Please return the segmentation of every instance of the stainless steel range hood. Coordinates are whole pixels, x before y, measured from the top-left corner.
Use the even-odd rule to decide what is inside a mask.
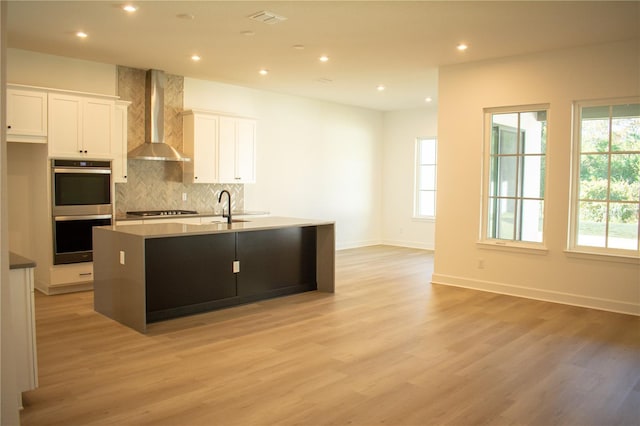
[[[151,69],[147,71],[146,78],[145,103],[145,143],[129,152],[128,159],[171,161],[190,161],[190,158],[186,157],[173,147],[164,142],[164,98],[165,76],[163,71]]]

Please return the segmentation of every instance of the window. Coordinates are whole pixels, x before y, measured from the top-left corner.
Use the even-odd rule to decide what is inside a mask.
[[[418,138],[416,146],[416,175],[414,211],[416,217],[427,218],[435,217],[436,199],[436,138]]]
[[[628,99],[616,101],[579,102],[574,105],[574,145],[572,197],[569,249],[605,254],[638,256],[640,252],[639,239],[640,218],[640,99]]]
[[[545,190],[547,130],[547,105],[539,105],[520,108],[485,109],[485,137],[483,217],[483,240],[499,240],[503,243],[509,242],[542,244],[543,239],[544,198]]]

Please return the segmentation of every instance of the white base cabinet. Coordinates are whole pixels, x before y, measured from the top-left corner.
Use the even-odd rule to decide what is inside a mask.
[[[81,263],[54,265],[50,266],[45,277],[40,276],[45,279],[35,281],[35,287],[44,294],[50,295],[89,290],[93,289],[93,262],[83,262]]]
[[[14,344],[17,367],[16,371],[18,392],[22,392],[38,388],[38,375],[36,341],[33,268],[10,269],[9,276],[12,322],[14,332]]]

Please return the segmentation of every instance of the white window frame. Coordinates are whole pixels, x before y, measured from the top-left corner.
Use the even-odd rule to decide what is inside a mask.
[[[478,246],[482,248],[518,251],[535,254],[546,254],[548,251],[546,247],[546,231],[548,224],[547,216],[548,204],[546,199],[549,184],[548,173],[549,163],[547,153],[551,134],[550,125],[550,119],[551,113],[550,104],[533,104],[529,105],[483,108],[484,118],[484,134],[482,160],[481,199],[480,228]],[[516,240],[497,239],[488,236],[489,200],[491,178],[490,174],[491,168],[491,142],[494,114],[523,113],[536,111],[546,111],[547,117],[547,138],[544,156],[545,160],[545,179],[542,234],[542,242]]]
[[[627,97],[625,98],[613,98],[593,100],[587,100],[575,101],[572,106],[572,125],[571,185],[571,193],[569,211],[569,231],[567,237],[567,247],[566,251],[569,255],[591,257],[597,258],[602,257],[619,258],[621,262],[625,259],[631,259],[635,262],[640,256],[640,247],[637,251],[615,248],[608,248],[578,245],[578,229],[580,173],[581,139],[581,111],[583,107],[606,106],[610,106],[640,103],[640,97]]]
[[[428,137],[420,137],[416,138],[415,147],[415,162],[414,185],[414,212],[413,219],[432,221],[435,220],[437,208],[437,160],[438,142],[436,136],[430,136]],[[432,191],[434,194],[434,215],[423,215],[419,210],[420,190],[421,174],[421,165],[434,165],[434,188]],[[421,164],[421,143],[424,141],[433,141],[435,148],[435,160],[434,164],[428,163]]]

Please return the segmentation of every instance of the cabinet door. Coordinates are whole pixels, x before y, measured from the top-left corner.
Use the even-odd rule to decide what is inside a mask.
[[[193,151],[194,183],[213,183],[217,182],[217,175],[216,162],[217,158],[218,116],[200,115],[195,117],[194,126],[195,137]]]
[[[89,157],[96,158],[113,158],[111,149],[112,143],[114,102],[109,100],[93,99],[87,98],[82,101],[83,108],[82,115],[82,149],[84,154]]]
[[[127,183],[127,111],[128,103],[116,103],[114,114],[114,129],[112,137],[112,153],[114,157],[112,165],[112,175],[115,183]]]
[[[46,143],[47,129],[47,93],[42,91],[22,89],[7,89],[7,140],[19,142]]]
[[[216,234],[146,239],[145,244],[146,309],[148,319],[164,315],[168,317],[178,315],[190,306],[196,309],[196,305],[236,296],[236,279],[232,268],[235,257],[235,233]]]
[[[316,227],[310,227],[294,228],[247,232],[238,232],[237,241],[237,256],[240,261],[240,271],[238,275],[238,296],[244,297],[258,295],[270,296],[317,289],[316,276]]]
[[[220,125],[219,136],[218,178],[220,183],[236,183],[236,140],[237,118],[220,116],[219,127]]]
[[[77,97],[60,94],[55,94],[51,93],[49,96],[48,126],[49,142],[49,157],[82,157],[82,145],[81,141],[82,135],[82,112],[81,99]]]
[[[33,268],[15,269],[9,271],[9,290],[12,326],[15,331],[10,347],[14,347],[16,358],[16,370],[18,391],[22,392],[34,389],[38,386],[37,371],[37,359],[34,310],[33,279]]]
[[[235,178],[236,182],[247,183],[255,183],[255,152],[256,130],[256,124],[255,120],[245,119],[238,119],[237,128],[236,153],[236,174]]]

